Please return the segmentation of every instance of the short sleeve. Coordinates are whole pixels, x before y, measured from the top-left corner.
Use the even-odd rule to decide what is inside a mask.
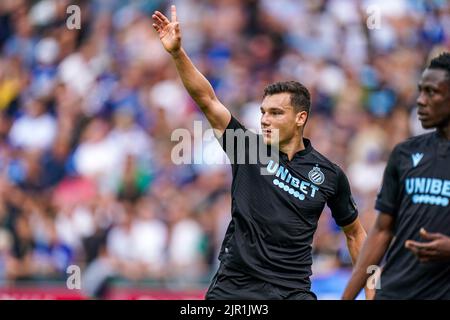
[[[399,200],[398,202],[398,198],[400,190],[398,167],[398,150],[396,147],[392,152],[389,159],[384,172],[382,185],[377,197],[375,205],[375,209],[381,212],[396,216]]]
[[[332,215],[338,226],[342,227],[351,224],[358,217],[358,212],[356,204],[353,198],[351,193],[351,189],[347,178],[343,171],[339,167],[338,170],[336,187],[336,191],[333,197],[328,200],[327,204],[331,210]]]
[[[238,164],[246,163],[250,163],[251,156],[256,156],[258,155],[256,147],[258,146],[259,136],[248,129],[244,126],[235,118],[232,115],[230,121],[222,136],[218,140],[221,146],[227,155],[230,160],[232,167],[234,167]]]

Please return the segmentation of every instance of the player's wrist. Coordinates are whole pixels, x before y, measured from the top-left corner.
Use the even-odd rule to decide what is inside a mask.
[[[182,53],[182,49],[180,45],[180,47],[176,49],[174,49],[170,51],[169,52],[173,59],[175,59],[179,58],[181,53]]]

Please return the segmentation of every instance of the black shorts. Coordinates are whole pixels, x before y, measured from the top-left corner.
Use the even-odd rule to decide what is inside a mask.
[[[317,300],[316,296],[313,292],[300,289],[289,288],[273,284],[231,268],[221,265],[215,275],[205,296],[205,300]]]

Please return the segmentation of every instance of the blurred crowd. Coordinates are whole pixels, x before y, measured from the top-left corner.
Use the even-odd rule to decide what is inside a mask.
[[[311,90],[313,106],[305,134],[316,149],[341,166],[348,175],[364,226],[369,230],[376,216],[373,206],[387,158],[394,145],[410,136],[424,132],[415,116],[416,83],[430,56],[450,48],[450,6],[446,0],[279,0],[137,0],[133,1],[115,0],[1,0],[0,9],[0,284],[34,280],[67,279],[66,268],[73,263],[80,266],[90,294],[98,295],[107,279],[117,277],[134,281],[149,279],[180,285],[209,279],[217,266],[217,254],[230,217],[230,192],[231,170],[228,164],[174,164],[171,153],[177,142],[171,139],[175,129],[184,128],[192,132],[194,120],[203,121],[205,130],[209,125],[185,91],[170,60],[152,27],[150,17],[154,10],[167,11],[170,4],[176,4],[183,35],[183,45],[194,62],[210,81],[220,99],[247,127],[258,129],[263,88],[272,81],[299,80]],[[322,215],[313,245],[314,261],[313,273],[320,274],[352,265],[343,238],[326,208]],[[207,140],[201,150],[191,150],[210,160],[224,156],[217,141]],[[74,3],[81,9],[80,29],[69,28],[67,22],[72,13],[65,10]],[[201,137],[192,137],[192,146]]]

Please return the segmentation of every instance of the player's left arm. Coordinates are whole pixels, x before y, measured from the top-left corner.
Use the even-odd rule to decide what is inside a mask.
[[[367,236],[366,232],[360,221],[356,204],[352,196],[349,182],[346,176],[342,170],[338,167],[336,186],[336,193],[332,198],[328,200],[328,205],[336,222],[342,229],[346,237],[347,246],[354,266],[356,265],[357,260]],[[374,291],[367,288],[365,288],[366,299],[371,299],[374,295]]]
[[[358,217],[353,222],[349,224],[342,227],[342,229],[346,237],[346,241],[347,245],[352,261],[353,266],[355,266],[361,251],[364,243],[367,237],[367,234]],[[370,300],[374,298],[375,291],[368,288],[364,287],[366,299]]]
[[[450,261],[450,237],[445,235],[441,233],[429,233],[423,227],[420,231],[420,235],[424,240],[428,240],[428,242],[420,242],[412,240],[407,240],[405,243],[405,247],[413,252],[421,262],[446,261]]]
[[[356,262],[364,242],[367,236],[366,232],[361,223],[359,218],[356,218],[353,222],[347,225],[342,227],[342,229],[346,237],[347,245],[352,261],[354,266]]]

